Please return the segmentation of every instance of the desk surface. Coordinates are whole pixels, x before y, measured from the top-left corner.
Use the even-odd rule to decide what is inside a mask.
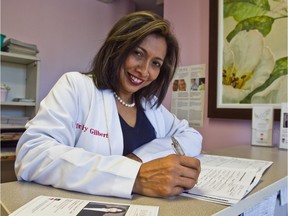
[[[12,182],[1,184],[1,208],[4,208],[6,212],[10,213],[39,195],[56,196],[70,198],[98,201],[113,202],[131,204],[154,205],[160,207],[159,212],[159,216],[163,215],[167,216],[172,215],[187,215],[191,216],[196,215],[236,215],[242,213],[243,211],[252,207],[266,197],[268,197],[287,185],[287,151],[269,147],[245,146],[224,148],[206,152],[209,154],[256,159],[273,161],[272,165],[264,174],[260,182],[245,198],[235,205],[230,207],[222,205],[181,196],[178,196],[167,199],[157,198],[152,198],[138,195],[134,195],[132,200],[126,199],[90,195],[57,189],[49,186],[45,186],[33,183],[23,182]]]

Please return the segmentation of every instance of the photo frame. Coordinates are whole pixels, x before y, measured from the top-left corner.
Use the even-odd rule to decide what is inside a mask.
[[[224,6],[224,0],[210,0],[209,19],[209,67],[208,90],[208,118],[216,118],[239,119],[247,119],[251,120],[252,116],[252,109],[253,105],[267,105],[267,103],[258,104],[259,103],[251,104],[242,104],[238,103],[232,104],[221,104],[221,101],[224,96],[222,87],[223,69],[222,63],[223,59],[223,44],[219,39],[223,40],[224,38],[223,22],[224,18],[223,14]],[[285,76],[287,76],[287,45],[285,50],[281,52],[283,57],[275,59],[275,63],[274,65],[273,72],[277,69],[281,74],[281,80]],[[280,119],[280,111],[281,103],[275,104],[268,103],[268,104],[273,106],[274,110],[274,120],[279,121]],[[287,15],[286,17],[286,25],[287,23]],[[247,28],[245,32],[248,32]],[[279,64],[281,61],[282,65]],[[233,2],[236,3],[237,1]],[[287,14],[287,7],[286,12]],[[287,38],[287,32],[286,35]]]

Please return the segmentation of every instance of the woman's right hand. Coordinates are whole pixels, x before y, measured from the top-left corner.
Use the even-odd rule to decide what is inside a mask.
[[[170,155],[163,158],[156,159],[152,161],[142,164],[133,187],[133,192],[147,196],[156,197],[167,197],[177,195],[183,192],[184,190],[193,188],[197,181],[201,170],[200,166],[200,162],[198,159],[190,157],[177,155]]]

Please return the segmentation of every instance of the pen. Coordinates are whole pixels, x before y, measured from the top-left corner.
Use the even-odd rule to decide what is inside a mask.
[[[178,141],[173,137],[175,136],[173,136],[171,137],[172,141],[172,144],[171,142],[172,147],[174,150],[176,154],[180,155],[185,156],[185,154],[181,146]]]

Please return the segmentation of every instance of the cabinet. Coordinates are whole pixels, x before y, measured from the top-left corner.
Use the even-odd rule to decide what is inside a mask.
[[[34,56],[18,54],[13,53],[1,52],[1,83],[4,83],[10,87],[6,100],[1,102],[1,163],[2,167],[1,172],[1,182],[11,181],[16,179],[14,172],[15,148],[19,138],[25,130],[24,126],[28,120],[35,116],[39,106],[38,99],[38,90],[39,68],[40,60],[38,57]]]
[[[1,128],[5,128],[24,127],[23,121],[31,119],[36,113],[38,109],[38,89],[39,69],[39,65],[40,61],[38,57],[34,56],[24,55],[12,53],[1,52],[1,82],[7,84],[11,88],[8,93],[6,101],[1,101]]]

